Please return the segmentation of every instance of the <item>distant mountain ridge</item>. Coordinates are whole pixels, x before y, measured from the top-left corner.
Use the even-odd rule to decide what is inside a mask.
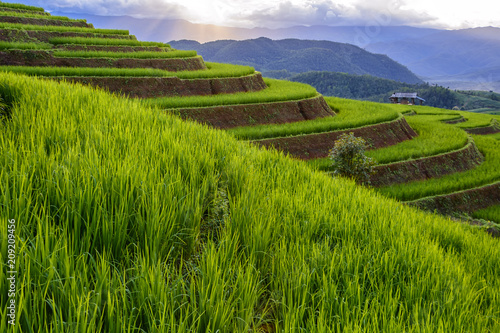
[[[386,55],[405,66],[427,82],[436,83],[456,89],[471,89],[500,91],[500,74],[499,70],[500,52],[500,28],[491,27],[456,30],[448,30],[402,26],[297,26],[279,29],[255,28],[251,29],[215,26],[216,25],[196,24],[183,20],[140,19],[127,16],[103,16],[56,12],[52,14],[87,19],[98,28],[110,28],[127,29],[141,40],[166,42],[172,40],[196,40],[202,43],[223,39],[236,40],[254,39],[260,37],[267,37],[275,40],[291,38],[315,40],[325,40],[351,44],[360,46],[371,52]]]
[[[261,72],[285,70],[294,73],[300,73],[312,71],[322,71],[341,72],[361,75],[365,74],[407,83],[420,83],[424,82],[404,66],[383,55],[370,53],[355,45],[325,41],[291,39],[277,40],[262,37],[257,39],[239,41],[233,40],[224,40],[204,43],[204,44],[191,40],[170,41],[169,44],[174,48],[182,50],[195,50],[207,61],[219,62],[253,66]]]

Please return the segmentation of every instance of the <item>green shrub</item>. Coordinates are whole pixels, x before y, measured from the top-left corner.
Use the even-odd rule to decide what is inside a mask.
[[[376,163],[373,159],[369,158],[365,155],[366,147],[366,143],[364,139],[360,137],[355,137],[352,132],[348,134],[342,134],[339,139],[335,141],[334,147],[330,152],[330,157],[332,161],[332,167],[334,171],[334,174],[354,179],[357,183],[369,183],[370,174],[373,174],[373,167]]]

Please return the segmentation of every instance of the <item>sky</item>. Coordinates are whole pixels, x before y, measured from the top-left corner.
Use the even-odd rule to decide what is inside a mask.
[[[4,0],[3,2],[20,3],[42,7],[49,11],[55,11],[65,13],[81,13],[97,15],[128,15],[140,18],[184,19],[194,23],[214,24],[223,26],[252,28],[257,27],[280,28],[298,25],[362,25],[369,26],[406,25],[447,29],[457,29],[490,26],[500,27],[500,1],[486,0],[462,1],[448,0],[332,0],[170,0],[19,0]]]

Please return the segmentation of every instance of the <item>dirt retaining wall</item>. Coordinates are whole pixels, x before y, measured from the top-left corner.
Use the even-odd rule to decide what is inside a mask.
[[[479,165],[483,162],[484,158],[477,148],[474,142],[470,141],[466,147],[452,152],[424,158],[401,162],[378,166],[374,168],[375,174],[371,176],[371,185],[376,186],[385,186],[393,184],[404,183],[412,181],[434,178],[457,172],[465,171],[473,168]]]
[[[264,124],[275,124],[295,122],[336,115],[327,104],[322,96],[318,96],[313,98],[296,101],[235,105],[198,108],[191,108],[175,109],[173,112],[185,119],[189,119],[210,125],[216,128],[225,129],[241,126],[248,126]]]
[[[111,92],[117,93],[131,97],[144,98],[165,97],[182,96],[209,95],[255,91],[263,90],[267,87],[262,78],[261,73],[242,77],[230,78],[194,79],[192,80],[180,79],[176,77],[50,77],[50,79],[86,84],[100,87]]]
[[[476,188],[453,193],[451,194],[425,198],[407,203],[412,206],[431,211],[436,211],[442,214],[446,214],[448,215],[458,211],[461,212],[471,213],[477,210],[500,204],[500,182]]]
[[[102,68],[149,68],[160,69],[170,71],[197,70],[202,70],[207,68],[201,57],[185,58],[149,59],[131,59],[95,58],[65,58],[53,57],[51,52],[36,50],[23,51],[19,50],[0,51],[0,65],[27,66],[56,67],[79,67]]]
[[[254,143],[267,148],[274,147],[295,157],[302,159],[311,159],[327,157],[335,142],[342,134],[353,132],[356,137],[361,137],[365,139],[370,149],[374,149],[393,145],[408,140],[419,135],[408,125],[405,119],[402,117],[393,121],[357,128],[345,130],[315,134],[304,135],[254,141]]]

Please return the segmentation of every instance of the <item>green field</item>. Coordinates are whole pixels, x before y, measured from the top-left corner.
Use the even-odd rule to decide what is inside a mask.
[[[207,96],[179,97],[163,97],[143,100],[143,104],[147,106],[156,107],[162,109],[171,109],[170,111],[174,113],[176,108],[193,108],[241,104],[265,103],[282,101],[297,100],[316,97],[318,94],[314,88],[310,86],[298,83],[268,79],[265,78],[264,81],[267,85],[267,89],[255,92],[251,92],[228,94],[222,94]],[[206,63],[209,67],[212,63]]]
[[[496,205],[488,208],[476,211],[472,214],[473,216],[474,217],[492,221],[498,223],[500,223],[500,205]]]
[[[177,77],[181,79],[199,79],[208,78],[239,77],[255,74],[253,67],[226,64],[212,63],[206,63],[208,69],[193,71],[182,71],[172,72],[158,69],[146,68],[119,68],[63,67],[35,67],[13,66],[0,66],[0,71],[13,72],[21,74],[25,74],[35,76],[45,76],[49,77],[64,76],[118,77]]]
[[[169,47],[169,45],[164,43],[156,42],[148,42],[140,41],[133,39],[102,38],[78,37],[54,37],[49,40],[51,44],[58,45],[72,44],[83,45],[94,45],[117,46],[146,46],[165,47]]]
[[[15,331],[36,331],[43,327],[50,331],[124,332],[141,331],[212,331],[243,332],[271,327],[278,332],[312,331],[417,332],[498,331],[500,315],[500,248],[497,240],[472,227],[409,208],[352,183],[321,174],[276,152],[262,150],[234,140],[230,135],[141,106],[137,101],[122,99],[79,85],[61,84],[8,73],[0,73],[0,93],[11,107],[0,135],[1,261],[7,263],[7,225],[14,218],[17,243],[16,268],[23,273],[16,282],[18,315]],[[0,279],[1,318],[6,314],[7,283]],[[0,331],[7,331],[7,320],[0,322]]]
[[[240,139],[249,140],[253,140],[318,133],[327,132],[364,126],[394,120],[398,118],[399,114],[379,103],[354,101],[346,99],[327,97],[326,100],[331,109],[338,114],[334,117],[328,117],[286,124],[252,126],[235,128],[228,131]]]
[[[39,14],[35,12],[33,13],[28,13],[24,12],[20,13],[18,12],[14,12],[0,11],[0,16],[13,17],[39,18],[42,19],[51,20],[55,20],[69,22],[82,22],[86,23],[86,20],[82,19],[71,19],[67,17],[62,16],[58,16],[46,15],[46,13],[41,13]]]
[[[456,173],[424,181],[417,181],[403,184],[399,184],[386,187],[382,187],[378,189],[384,195],[406,201],[410,201],[429,196],[441,195],[489,184],[494,182],[500,180],[500,174],[499,170],[500,160],[500,142],[494,139],[482,136],[473,136],[477,146],[480,151],[485,157],[485,161],[478,167],[464,172]]]
[[[62,32],[74,32],[93,33],[97,34],[118,35],[122,35],[129,36],[129,30],[111,29],[99,29],[79,27],[57,26],[49,26],[33,25],[14,23],[0,22],[0,29],[15,29],[26,30],[39,31]]]
[[[484,228],[413,208],[399,201],[449,193],[500,181],[500,135],[469,136],[462,127],[489,126],[495,116],[416,106],[393,105],[336,98],[324,98],[336,116],[284,124],[241,127],[224,131],[178,117],[179,109],[264,103],[272,110],[275,103],[322,97],[313,87],[299,83],[264,78],[267,87],[259,91],[187,97],[180,96],[145,99],[126,98],[84,85],[46,79],[54,76],[175,77],[187,80],[261,75],[251,67],[206,62],[207,70],[171,72],[146,68],[70,68],[0,66],[0,328],[0,332],[198,332],[321,333],[390,332],[441,333],[454,332],[500,332],[500,241],[486,232]],[[474,169],[429,180],[373,189],[357,185],[352,180],[328,175],[329,159],[301,162],[279,151],[264,149],[247,141],[354,129],[404,118],[419,136],[393,146],[366,152],[382,164],[453,152],[475,142],[486,160]],[[43,31],[113,34],[120,39],[65,37],[38,44],[24,30],[18,30],[27,44],[15,39],[0,43],[0,50],[50,50],[42,52],[17,52],[27,57],[45,53],[60,57],[108,58],[110,63],[119,58],[195,57],[195,51],[176,51],[164,43],[138,41],[126,31],[0,23],[0,27]],[[0,2],[0,8],[31,11],[26,17],[42,17],[42,8]],[[498,222],[500,205],[473,213],[474,217]],[[442,123],[463,116],[469,121],[459,124]],[[16,326],[9,324],[13,300]],[[379,134],[390,138],[391,129]],[[15,284],[8,278],[15,272]]]
[[[51,54],[56,57],[63,57],[70,58],[68,57],[83,58],[110,58],[114,59],[121,58],[144,59],[153,59],[176,58],[182,58],[193,57],[197,56],[197,51],[192,51],[174,50],[166,52],[152,52],[148,51],[130,52],[121,52],[99,51],[66,51],[55,51]]]
[[[409,116],[405,119],[411,127],[417,132],[418,136],[410,140],[405,141],[393,146],[367,151],[366,155],[374,159],[379,164],[385,164],[399,162],[419,158],[433,156],[459,149],[464,147],[468,142],[468,138],[467,134],[454,126],[443,124],[439,121],[440,116]],[[308,160],[307,163],[314,168],[325,171],[331,171],[331,160],[327,158]]]

